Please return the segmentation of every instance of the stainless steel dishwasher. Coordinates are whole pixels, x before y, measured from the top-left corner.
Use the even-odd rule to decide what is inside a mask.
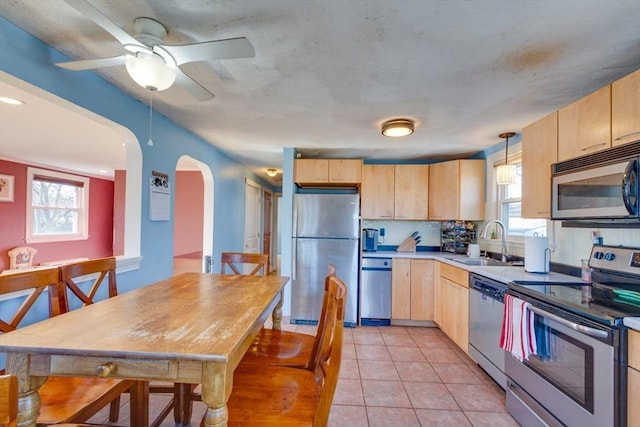
[[[369,325],[386,326],[390,325],[391,311],[391,291],[392,269],[392,258],[377,258],[365,257],[362,259],[361,272],[360,301],[360,321],[361,325]]]
[[[504,306],[504,295],[507,288],[506,284],[491,279],[471,272],[470,277],[469,310],[469,354],[502,388],[506,388],[505,363],[505,351],[499,345],[501,335]]]

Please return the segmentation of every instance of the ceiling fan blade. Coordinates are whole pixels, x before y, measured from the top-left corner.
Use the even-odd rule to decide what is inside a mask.
[[[71,61],[56,63],[56,66],[70,70],[77,71],[90,70],[100,68],[122,65],[125,64],[125,55],[121,55],[113,57],[95,59]]]
[[[214,98],[216,96],[210,92],[188,76],[178,68],[176,76],[176,84],[188,91],[193,97],[200,101],[206,101]]]
[[[162,48],[171,54],[178,65],[191,62],[210,60],[228,59],[237,58],[247,58],[255,56],[255,51],[252,45],[247,38],[243,37],[228,39],[174,46],[162,45]]]
[[[135,44],[140,45],[140,42],[123,30],[113,22],[110,20],[97,9],[85,0],[65,0],[65,2],[90,19],[109,33],[122,44]]]

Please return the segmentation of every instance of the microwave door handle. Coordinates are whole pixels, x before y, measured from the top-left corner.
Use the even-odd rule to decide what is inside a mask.
[[[630,187],[633,183],[637,188],[638,172],[638,160],[631,160],[625,169],[622,182],[622,197],[625,207],[630,214],[636,215],[638,210],[638,194],[632,195],[632,191],[635,191]],[[632,204],[632,197],[636,197]]]
[[[549,319],[561,324],[574,330],[596,338],[607,338],[609,332],[581,325],[545,311],[533,306],[529,306],[529,310],[541,316]]]

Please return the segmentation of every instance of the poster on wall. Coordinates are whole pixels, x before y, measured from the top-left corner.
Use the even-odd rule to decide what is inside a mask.
[[[0,202],[14,202],[14,176],[2,174],[0,174]]]
[[[170,220],[170,184],[168,175],[157,171],[152,171],[152,177],[150,180],[150,197],[149,212],[151,221],[166,221]]]

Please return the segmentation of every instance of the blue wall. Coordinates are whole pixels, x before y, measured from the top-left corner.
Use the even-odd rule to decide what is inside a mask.
[[[214,175],[214,236],[213,259],[218,260],[222,251],[239,251],[243,248],[244,230],[245,178],[249,178],[271,189],[269,184],[253,174],[246,168],[202,139],[159,114],[153,113],[153,147],[147,147],[149,119],[149,107],[133,98],[92,72],[73,72],[56,67],[53,63],[68,60],[63,55],[6,20],[0,17],[0,70],[32,84],[106,118],[131,130],[139,140],[143,158],[142,173],[141,251],[142,261],[140,270],[118,274],[118,287],[123,292],[155,282],[172,275],[173,221],[148,221],[149,179],[153,170],[169,174],[171,182],[175,182],[175,169],[178,159],[183,155],[188,155],[208,165]]]

